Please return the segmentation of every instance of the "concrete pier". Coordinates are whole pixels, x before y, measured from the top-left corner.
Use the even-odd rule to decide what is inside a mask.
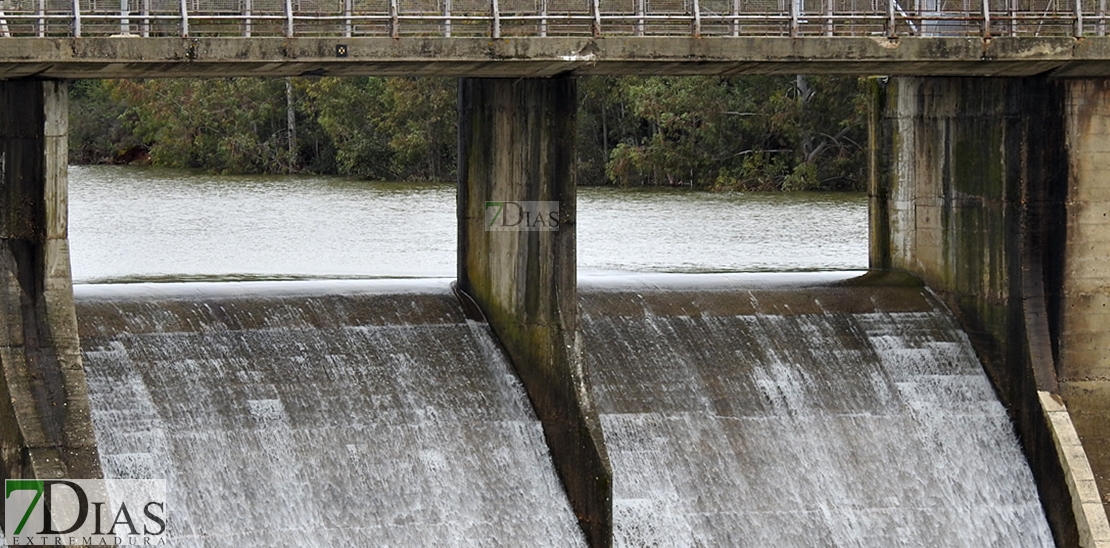
[[[1060,275],[1060,332],[1058,374],[1061,394],[1068,407],[1095,474],[1104,507],[1110,512],[1110,430],[1106,427],[1110,414],[1110,261],[1110,79],[1067,81],[1064,107],[1066,116],[1066,145],[1068,150],[1065,243],[1062,247],[1062,271]]]
[[[1072,461],[1057,458],[1059,428],[1045,418],[1060,419],[1062,406],[1045,407],[1043,402],[1063,396],[1084,446],[1072,448],[1086,465],[1085,447],[1096,474],[1105,477],[1108,448],[1100,428],[1106,417],[1105,377],[1108,344],[1102,306],[1106,298],[1106,230],[1107,195],[1098,174],[1105,171],[1102,111],[1110,111],[1100,85],[1082,81],[1063,81],[1040,78],[930,78],[877,79],[872,124],[871,267],[908,270],[918,275],[948,303],[966,329],[986,369],[1015,422],[1059,546],[1101,546],[1110,541],[1105,514],[1083,478],[1077,479]],[[1084,482],[1082,494],[1073,487]]]
[[[547,79],[460,79],[459,84],[459,139],[458,198],[459,236],[458,287],[466,298],[472,299],[503,345],[533,403],[572,506],[591,546],[609,546],[612,538],[611,472],[581,359],[575,254],[575,185],[573,167],[577,86],[572,78]],[[488,202],[558,202],[558,225],[556,230],[489,230]]]
[[[0,364],[4,370],[0,386],[0,442],[5,478],[98,478],[101,474],[79,348],[71,282],[67,230],[67,85],[65,81],[0,81],[0,327]]]

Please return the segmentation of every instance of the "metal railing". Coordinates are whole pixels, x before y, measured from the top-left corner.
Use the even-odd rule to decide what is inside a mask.
[[[498,38],[530,36],[937,36],[1105,36],[1107,23],[1105,0],[0,0],[0,37],[177,36],[304,36],[308,37],[403,36],[460,36]]]

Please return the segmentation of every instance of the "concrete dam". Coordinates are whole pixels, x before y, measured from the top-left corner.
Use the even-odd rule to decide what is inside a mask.
[[[427,41],[388,38],[388,56],[352,39],[342,50],[324,39],[153,40],[170,48],[162,56],[139,50],[148,38],[11,38],[6,78],[0,85],[0,443],[5,478],[166,477],[171,487],[170,530],[186,544],[557,545],[1110,546],[1104,494],[1110,492],[1110,267],[1110,181],[1105,160],[1110,150],[1110,40],[1084,37],[1083,9],[1075,12],[1075,37],[992,39],[986,2],[982,38],[762,38],[778,53],[759,60],[696,53],[704,48],[743,52],[745,40],[652,39],[669,57],[622,49],[621,39],[577,39],[589,56],[566,55],[561,39],[500,40],[474,55],[467,52],[485,37],[455,42],[458,55],[444,55]],[[75,301],[70,268],[67,210],[67,84],[58,78],[231,74],[272,76],[346,67],[340,74],[386,74],[414,64],[458,76],[457,275],[453,281],[80,288]],[[580,282],[576,272],[576,74],[673,74],[802,71],[816,63],[841,74],[889,68],[895,76],[871,79],[868,277],[652,277]],[[489,231],[488,203],[557,204],[558,231]],[[846,65],[804,52],[836,42],[851,52],[824,48]],[[502,53],[533,44],[535,56]]]
[[[446,281],[372,281],[209,283],[76,286],[77,317],[98,445],[105,477],[167,477],[175,546],[270,546],[292,542],[306,546],[583,546],[585,540],[564,492],[528,397],[488,325],[469,319]],[[857,274],[649,275],[582,281],[582,352],[612,469],[613,543],[619,546],[1054,546],[1053,539],[1015,433],[966,337],[946,308],[921,285],[903,278],[870,280]]]

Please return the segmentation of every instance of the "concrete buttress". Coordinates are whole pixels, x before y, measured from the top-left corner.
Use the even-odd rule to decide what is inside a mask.
[[[66,81],[0,81],[0,327],[0,422],[0,442],[5,478],[99,478],[101,470],[91,418],[85,378],[79,348],[70,269],[67,233],[67,154],[68,98]]]
[[[574,145],[575,136],[576,82],[569,77],[545,79],[490,79],[464,78],[459,81],[459,139],[458,204],[459,235],[458,288],[476,303],[510,357],[541,421],[554,462],[587,540],[593,546],[609,546],[612,534],[611,473],[580,353],[579,310],[576,287]],[[558,230],[487,230],[487,202],[526,202],[558,202]]]

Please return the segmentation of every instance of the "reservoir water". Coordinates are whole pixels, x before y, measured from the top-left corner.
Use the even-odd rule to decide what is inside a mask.
[[[455,187],[449,184],[378,183],[337,178],[216,176],[176,170],[107,166],[74,166],[70,168],[70,241],[75,282],[364,277],[455,277],[456,252]],[[728,194],[674,190],[625,191],[582,187],[579,192],[578,260],[580,272],[680,272],[773,271],[811,269],[861,269],[867,266],[867,208],[864,194]]]

